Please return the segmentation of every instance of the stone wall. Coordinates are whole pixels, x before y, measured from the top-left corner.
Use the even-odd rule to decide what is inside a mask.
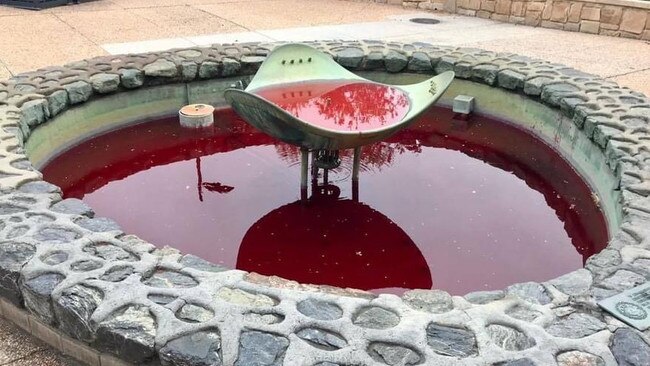
[[[401,4],[406,7],[430,10],[442,10],[468,16],[474,16],[504,22],[586,33],[650,40],[650,1],[620,0],[575,1],[555,0],[406,0]]]

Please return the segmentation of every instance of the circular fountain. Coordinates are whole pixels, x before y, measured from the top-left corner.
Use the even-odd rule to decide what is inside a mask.
[[[391,164],[382,174],[362,169],[357,198],[345,179],[354,157],[340,152],[341,165],[324,182],[321,174],[309,198],[319,209],[305,215],[295,184],[300,153],[284,148],[268,136],[249,130],[229,112],[217,111],[214,128],[190,130],[183,136],[159,120],[175,115],[183,105],[203,103],[226,108],[225,91],[234,83],[247,84],[275,44],[218,45],[211,48],[178,50],[154,54],[104,57],[28,73],[0,84],[3,164],[0,170],[2,228],[0,248],[2,312],[17,319],[28,311],[33,329],[45,329],[91,355],[106,358],[110,354],[132,363],[159,361],[170,365],[197,361],[193,345],[201,346],[205,363],[235,365],[263,363],[319,365],[328,364],[501,364],[509,362],[568,365],[575,360],[611,365],[622,359],[621,342],[643,345],[642,337],[599,309],[596,302],[646,281],[647,183],[644,141],[650,102],[642,95],[599,78],[558,65],[508,54],[419,44],[360,42],[325,42],[314,45],[363,78],[392,85],[416,83],[446,71],[454,71],[457,77],[439,102],[449,107],[457,94],[475,96],[475,113],[467,120],[425,118],[394,135],[393,147],[417,146],[428,154],[433,150],[479,158],[488,170],[513,172],[510,177],[526,183],[563,222],[565,235],[575,228],[588,232],[568,200],[548,194],[563,186],[601,218],[597,230],[609,245],[567,245],[580,258],[570,273],[514,283],[510,279],[487,292],[475,285],[449,293],[437,287],[440,278],[421,251],[413,220],[398,222],[391,210],[419,203],[404,193],[391,206],[371,199],[371,183],[392,171],[394,180],[377,189],[386,198],[387,185],[409,191],[406,164]],[[303,224],[284,230],[276,241],[271,235],[288,214],[298,224],[312,215],[332,217],[328,210],[371,219],[368,232],[384,231],[382,238],[403,244],[389,256],[403,256],[414,268],[384,268],[385,275],[409,277],[413,287],[435,286],[394,294],[336,286],[307,284],[253,270],[230,270],[218,263],[218,248],[209,248],[216,260],[211,261],[135,237],[124,219],[95,216],[91,208],[76,198],[61,199],[59,188],[41,180],[39,171],[63,156],[86,144],[118,136],[120,130],[140,129],[142,134],[128,134],[133,150],[157,152],[139,160],[138,151],[101,145],[84,161],[65,160],[80,195],[137,172],[157,173],[156,165],[187,162],[179,167],[192,182],[181,187],[194,201],[206,203],[253,192],[255,205],[267,205],[250,214],[237,251],[245,263],[264,264],[272,254],[263,250],[283,251],[289,237],[310,238]],[[506,139],[497,150],[493,145],[509,127],[529,136],[556,154],[582,185],[556,180],[539,167],[555,165],[535,159],[532,164],[514,164],[508,149],[517,146]],[[246,169],[212,169],[211,156],[252,153],[255,148],[271,150],[273,174],[262,179],[222,180]],[[287,258],[308,268],[325,263],[295,249]],[[138,195],[121,195],[132,202],[164,186],[165,178],[141,187]],[[536,258],[542,268],[557,263],[558,246]],[[483,269],[480,265],[463,266],[456,255],[437,257],[450,268]],[[157,125],[167,131],[171,145],[160,144],[147,131]],[[141,222],[162,228],[184,222],[179,214],[162,223],[140,216]],[[281,187],[279,196],[249,186],[256,182]],[[168,203],[183,195],[180,190],[157,198]],[[487,252],[484,241],[476,248],[479,254],[505,252],[497,248]],[[439,204],[442,190],[436,190],[425,197]],[[405,149],[404,158],[416,159],[424,153]],[[106,176],[103,162],[118,162]],[[242,223],[231,211],[223,220]],[[444,188],[463,188],[460,178]],[[357,240],[362,252],[376,248]],[[294,156],[279,166],[276,156]],[[492,132],[476,129],[480,125],[496,126]],[[417,269],[429,264],[429,277]],[[99,175],[87,175],[93,163]],[[531,229],[541,220],[530,218]],[[376,156],[370,146],[366,159]],[[425,158],[420,163],[445,161]],[[253,166],[262,162],[248,157]]]

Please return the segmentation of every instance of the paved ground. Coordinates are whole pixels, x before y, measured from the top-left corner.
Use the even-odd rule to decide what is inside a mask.
[[[21,72],[49,65],[60,64],[102,54],[145,51],[222,42],[269,40],[347,39],[355,38],[418,41],[480,48],[518,53],[561,63],[608,78],[650,95],[650,42],[581,34],[504,24],[481,19],[431,13],[423,14],[399,7],[371,3],[330,0],[99,0],[94,2],[37,12],[0,6],[0,80]],[[73,365],[70,360],[51,350],[0,318],[0,365]],[[442,21],[436,25],[416,25],[407,20],[414,16],[436,17]]]
[[[335,38],[373,38],[408,41],[418,40],[441,44],[459,45],[501,51],[509,51],[559,62],[611,79],[650,95],[650,42],[615,38],[504,24],[482,19],[431,13],[423,14],[443,20],[439,25],[417,25],[406,21],[414,15],[414,10],[399,7],[372,3],[331,0],[98,0],[93,2],[36,12],[0,6],[0,23],[5,31],[0,34],[0,78],[5,78],[13,74],[53,64],[59,64],[101,54],[152,50],[233,41],[330,39]]]
[[[21,329],[4,319],[0,317],[0,366],[82,366],[72,360],[54,351],[46,345],[37,340],[26,333]]]

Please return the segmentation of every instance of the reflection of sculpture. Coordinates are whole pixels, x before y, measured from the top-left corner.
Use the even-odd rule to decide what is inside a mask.
[[[329,184],[313,187],[313,195],[305,202],[297,201],[278,208],[270,212],[253,224],[246,233],[239,248],[236,267],[240,269],[275,275],[305,283],[328,284],[367,290],[386,288],[432,288],[433,283],[427,262],[417,246],[403,230],[387,217],[365,204],[353,199],[339,199],[339,187]]]
[[[455,74],[449,71],[422,82],[410,85],[390,86],[368,81],[348,71],[336,63],[330,56],[306,45],[290,44],[276,48],[266,59],[245,91],[234,89],[226,90],[224,95],[235,111],[247,121],[264,132],[278,139],[302,148],[301,188],[305,199],[308,177],[308,151],[316,152],[312,157],[312,177],[322,168],[326,171],[339,165],[338,150],[352,148],[356,149],[352,177],[355,182],[358,178],[360,147],[383,140],[406,126],[433,104],[449,86]]]

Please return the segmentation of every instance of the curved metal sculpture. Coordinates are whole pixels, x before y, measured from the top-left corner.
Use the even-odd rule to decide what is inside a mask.
[[[342,67],[328,55],[308,46],[300,44],[289,44],[278,47],[271,52],[245,90],[229,89],[225,91],[225,97],[235,111],[245,120],[262,131],[282,141],[310,150],[335,150],[358,147],[383,140],[412,122],[438,100],[453,80],[455,73],[448,71],[419,83],[408,85],[391,86],[373,82],[356,75]],[[275,102],[264,97],[263,93],[271,88],[285,87],[289,85],[299,86],[311,83],[321,83],[317,89],[323,89],[323,82],[353,82],[384,86],[404,93],[408,99],[408,110],[399,121],[378,128],[365,130],[353,130],[320,126],[316,121],[304,120],[284,109]],[[347,102],[351,104],[358,103],[353,96]],[[328,90],[320,90],[315,93],[323,94]],[[368,104],[374,101],[363,101]],[[341,83],[331,86],[335,87]]]

